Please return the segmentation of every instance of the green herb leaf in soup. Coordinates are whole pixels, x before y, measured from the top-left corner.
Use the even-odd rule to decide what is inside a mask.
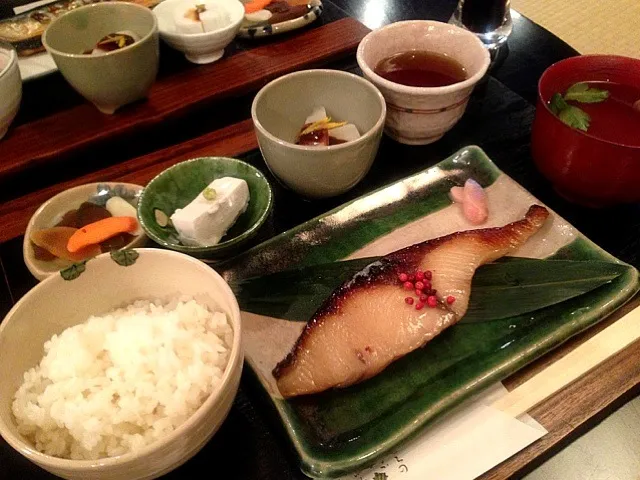
[[[549,105],[552,112],[557,115],[563,110],[569,106],[560,93],[555,93],[552,97]]]
[[[587,83],[581,82],[573,85],[568,89],[563,98],[567,101],[575,101],[581,103],[598,103],[606,100],[609,96],[609,91],[592,87],[590,87]]]
[[[568,107],[560,111],[559,115],[559,119],[568,125],[572,127],[586,132],[589,127],[591,119],[589,115],[580,108],[570,105]]]

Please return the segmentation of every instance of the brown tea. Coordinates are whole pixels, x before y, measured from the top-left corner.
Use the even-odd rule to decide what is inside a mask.
[[[418,50],[395,54],[382,60],[374,68],[376,74],[392,82],[408,86],[421,87],[438,87],[445,86],[460,82],[467,78],[466,69],[457,61],[443,54]]]

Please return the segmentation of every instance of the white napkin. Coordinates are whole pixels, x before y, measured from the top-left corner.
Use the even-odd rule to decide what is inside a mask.
[[[500,382],[478,396],[467,401],[432,424],[428,425],[420,436],[397,449],[371,467],[354,474],[342,477],[343,480],[422,480],[427,479],[472,480],[510,457],[543,436],[547,431],[527,414],[515,419],[490,406],[507,391]]]

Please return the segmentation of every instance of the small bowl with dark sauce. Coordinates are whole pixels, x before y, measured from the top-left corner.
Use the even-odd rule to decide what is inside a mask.
[[[360,43],[357,53],[357,61],[365,77],[377,86],[385,98],[388,110],[385,131],[389,136],[402,143],[419,145],[433,143],[439,139],[456,124],[463,114],[474,87],[484,76],[490,64],[490,56],[480,40],[472,33],[464,29],[442,22],[417,20],[394,23],[369,33]]]
[[[105,182],[82,185],[64,191],[54,196],[38,208],[28,223],[23,242],[23,257],[26,265],[33,276],[40,281],[75,264],[80,264],[102,253],[128,248],[142,247],[147,238],[137,221],[137,203],[143,187],[134,184]],[[88,231],[90,235],[98,235],[99,240],[87,242],[81,237],[79,241],[80,248],[72,247],[74,251],[69,251],[68,247],[71,236],[77,235],[72,243],[77,243],[78,235]]]

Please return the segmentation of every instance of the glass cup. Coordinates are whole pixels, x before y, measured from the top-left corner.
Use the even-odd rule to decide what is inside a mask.
[[[512,21],[510,11],[510,0],[459,0],[456,8],[450,20],[450,23],[464,28],[476,34],[488,49],[496,49],[505,43],[512,30]]]

